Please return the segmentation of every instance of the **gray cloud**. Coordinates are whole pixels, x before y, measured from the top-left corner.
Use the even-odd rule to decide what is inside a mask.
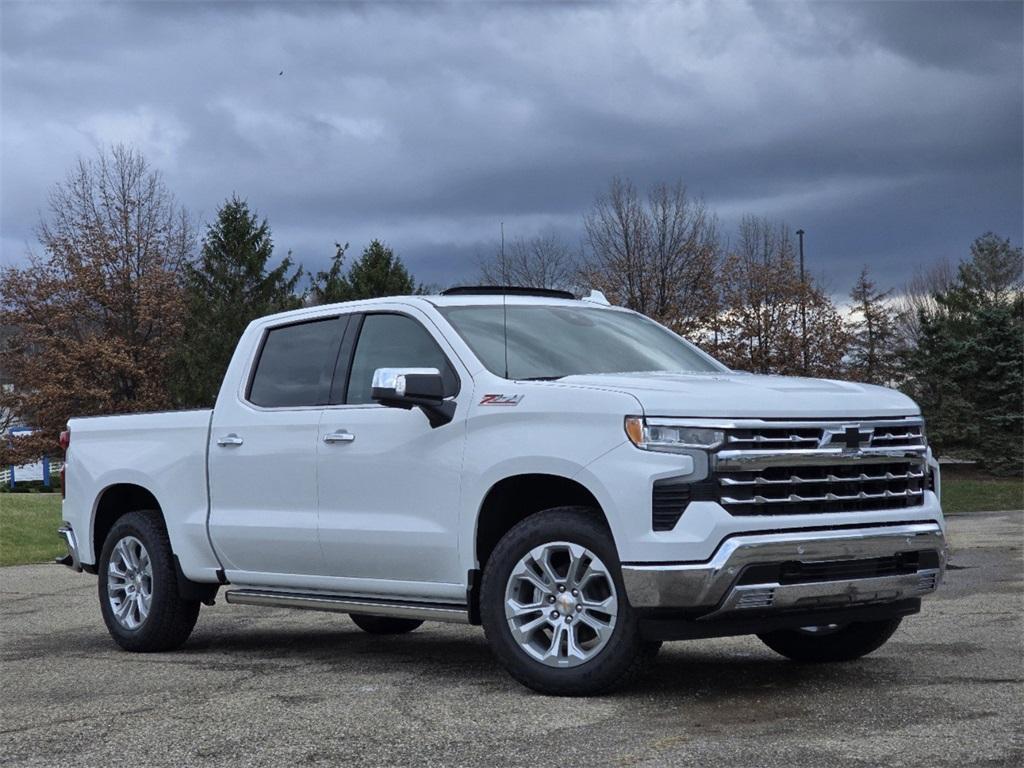
[[[700,3],[667,5],[269,4],[136,3],[122,5],[0,3],[0,249],[3,262],[20,261],[50,187],[80,155],[117,141],[134,142],[160,170],[183,203],[207,221],[225,197],[236,191],[271,220],[277,245],[313,269],[324,267],[337,239],[360,246],[376,235],[391,242],[423,280],[442,283],[475,275],[474,254],[493,247],[500,220],[512,236],[553,229],[579,239],[581,215],[614,173],[641,184],[681,178],[719,212],[727,231],[744,212],[771,215],[807,229],[810,263],[843,293],[863,263],[872,266],[882,282],[899,283],[919,264],[964,254],[972,238],[988,229],[1022,240],[1022,4],[1018,3]]]

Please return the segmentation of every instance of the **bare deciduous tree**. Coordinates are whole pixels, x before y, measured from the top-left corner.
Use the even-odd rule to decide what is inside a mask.
[[[762,373],[838,376],[847,338],[841,318],[833,303],[817,283],[811,279],[801,283],[790,232],[786,225],[773,223],[763,218],[748,216],[741,221],[735,245],[723,262],[720,285],[722,304],[717,324],[718,356],[731,367]],[[807,370],[803,370],[803,342],[800,319],[801,304],[806,310],[808,359]]]
[[[926,269],[917,269],[899,296],[895,298],[896,323],[901,341],[901,347],[907,349],[916,348],[920,339],[922,313],[931,314],[937,307],[935,296],[945,292],[954,284],[956,277],[956,270],[948,259],[944,259]]]
[[[891,386],[897,382],[899,369],[899,348],[895,314],[890,297],[892,290],[879,290],[869,276],[869,270],[865,265],[850,295],[853,304],[850,309],[848,326],[850,334],[847,367],[847,373],[850,379],[864,382]]]
[[[581,282],[603,291],[612,301],[648,315],[682,333],[689,333],[706,326],[714,311],[714,275],[720,250],[716,221],[702,200],[690,197],[681,181],[673,185],[656,184],[643,199],[630,181],[614,178],[606,193],[598,197],[584,221],[589,252],[580,272]]]
[[[130,147],[118,146],[90,161],[80,160],[76,168],[50,192],[49,213],[37,227],[43,254],[30,253],[28,266],[4,268],[0,282],[0,323],[17,329],[1,350],[3,366],[14,382],[14,408],[25,422],[38,429],[32,437],[18,442],[23,453],[53,451],[58,434],[70,416],[152,410],[170,406],[167,387],[169,360],[181,331],[182,314],[181,266],[194,250],[195,232],[186,212],[176,204],[157,171],[151,170],[142,156]]]
[[[480,260],[480,280],[487,285],[523,286],[567,290],[576,290],[577,263],[571,248],[558,234],[550,232],[527,239],[517,238],[505,244],[504,253],[499,249],[492,257]]]

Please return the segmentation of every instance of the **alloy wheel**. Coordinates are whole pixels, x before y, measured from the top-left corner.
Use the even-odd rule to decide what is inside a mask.
[[[109,603],[116,621],[124,628],[130,630],[138,629],[145,621],[152,607],[153,577],[152,565],[149,554],[141,541],[133,536],[125,536],[116,543],[111,553],[107,574],[107,590]]]
[[[558,668],[578,666],[594,658],[603,650],[614,631],[618,612],[616,588],[610,571],[597,555],[583,546],[571,542],[555,541],[533,548],[516,563],[507,582],[505,594],[505,613],[513,638],[525,653],[545,665]]]

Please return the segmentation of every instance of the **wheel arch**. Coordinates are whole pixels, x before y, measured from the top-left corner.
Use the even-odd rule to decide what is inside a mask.
[[[554,473],[530,472],[507,476],[493,483],[484,496],[477,514],[473,543],[475,569],[470,573],[468,596],[471,621],[477,624],[479,620],[479,577],[498,542],[513,526],[532,515],[554,507],[570,506],[590,508],[612,534],[607,516],[595,493],[577,479]]]
[[[122,482],[107,486],[98,496],[93,515],[92,539],[95,562],[94,567],[98,569],[103,545],[110,531],[121,517],[129,513],[139,511],[145,511],[155,514],[166,532],[168,530],[167,521],[162,507],[154,493],[140,484],[128,482]],[[178,555],[174,551],[172,542],[172,557],[179,594],[184,598],[212,605],[220,584],[195,583],[184,574]]]
[[[91,539],[93,548],[94,557],[98,566],[101,551],[107,536],[117,520],[129,512],[145,510],[151,510],[159,514],[162,524],[167,529],[162,507],[154,494],[147,488],[138,484],[129,482],[119,482],[105,487],[98,496],[93,510]]]

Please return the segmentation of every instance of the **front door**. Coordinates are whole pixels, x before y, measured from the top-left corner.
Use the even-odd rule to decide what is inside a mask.
[[[465,436],[464,408],[458,408],[453,422],[433,429],[422,411],[388,408],[371,402],[370,383],[376,368],[436,368],[444,373],[448,395],[456,395],[460,381],[443,338],[430,329],[430,321],[409,307],[400,312],[375,313],[362,316],[359,327],[350,330],[349,370],[335,374],[337,402],[323,411],[318,439],[319,531],[327,574],[343,578],[343,588],[357,592],[433,596],[450,592],[452,597],[463,598],[466,573],[459,573],[458,540],[460,477]],[[339,375],[346,379],[346,386],[338,388]]]

